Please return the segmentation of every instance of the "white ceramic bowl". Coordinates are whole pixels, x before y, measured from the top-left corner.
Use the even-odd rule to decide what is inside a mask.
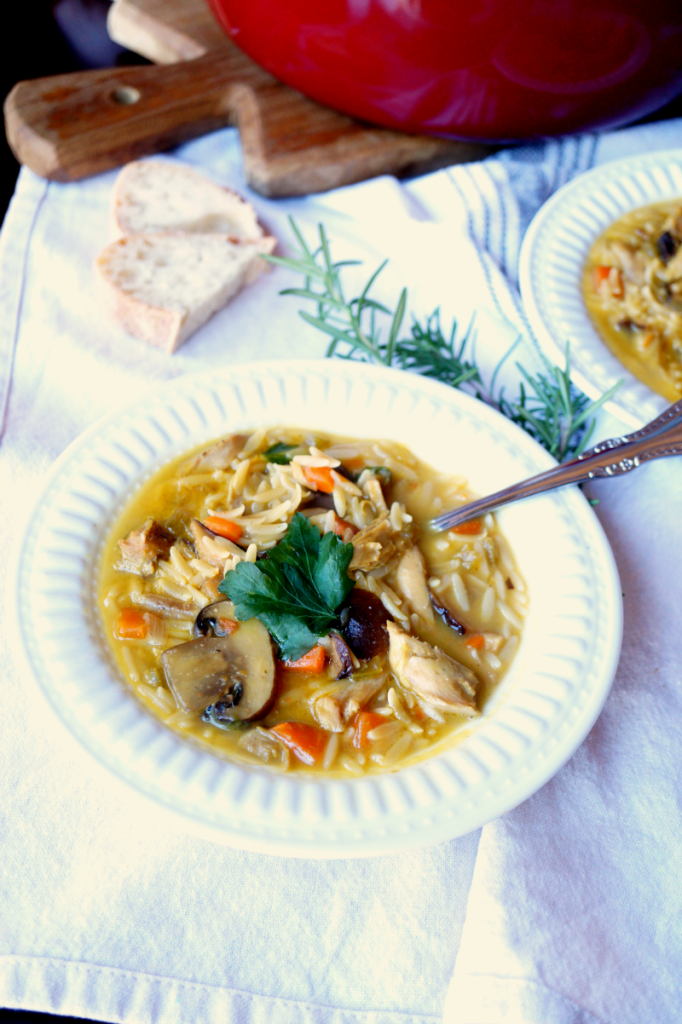
[[[349,435],[393,438],[439,469],[466,475],[475,491],[486,493],[551,466],[553,460],[524,433],[482,403],[420,376],[336,360],[320,362],[253,364],[180,379],[150,391],[143,402],[102,420],[78,439],[53,466],[26,530],[11,577],[9,601],[14,611],[14,633],[27,670],[58,719],[96,762],[153,804],[175,814],[182,826],[234,846],[286,855],[333,857],[379,854],[445,840],[467,832],[506,812],[538,789],[574,752],[598,716],[616,669],[621,637],[621,593],[612,555],[597,520],[579,490],[572,488],[507,508],[498,515],[529,587],[530,609],[523,642],[506,680],[470,735],[458,745],[412,768],[364,779],[310,781],[231,764],[191,746],[150,716],[122,684],[105,641],[96,605],[96,572],[105,537],[118,513],[141,483],[167,461],[200,443],[235,430],[266,424],[300,425]]]
[[[591,245],[612,222],[631,210],[653,203],[682,196],[682,148],[635,156],[607,163],[579,176],[559,190],[537,213],[525,236],[520,256],[520,287],[528,320],[549,361],[563,365],[566,343],[570,342],[572,376],[576,384],[590,397],[597,398],[619,380],[624,382],[607,408],[625,422],[638,427],[659,415],[670,403],[638,380],[611,353],[599,336],[590,319],[582,297],[583,268]]]

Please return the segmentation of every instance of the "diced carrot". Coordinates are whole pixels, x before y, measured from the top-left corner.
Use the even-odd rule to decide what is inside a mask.
[[[599,291],[603,283],[606,282],[613,298],[622,298],[624,293],[622,277],[620,269],[616,267],[606,266],[597,266],[594,273],[595,290]]]
[[[485,638],[480,634],[472,634],[465,639],[465,643],[467,647],[478,650],[485,646]]]
[[[143,613],[131,607],[121,609],[117,622],[117,633],[120,639],[145,639],[148,631],[148,624]]]
[[[239,623],[236,621],[224,618],[219,618],[217,621],[220,628],[225,635],[230,635],[236,631],[239,627]]]
[[[337,536],[343,536],[349,528],[353,534],[358,532],[357,528],[351,523],[341,518],[335,514],[335,517],[333,531]]]
[[[482,528],[481,520],[477,519],[472,519],[453,528],[452,532],[465,535],[476,535],[480,533]]]
[[[330,467],[326,466],[320,467],[305,466],[304,473],[308,482],[315,490],[331,494],[335,485]]]
[[[373,712],[359,712],[355,718],[355,730],[353,738],[353,746],[359,749],[363,749],[369,744],[368,733],[373,729],[387,722],[387,717]]]
[[[318,674],[322,672],[324,668],[326,659],[326,650],[322,645],[317,645],[296,661],[284,661],[284,667],[289,670],[313,674]]]
[[[241,536],[243,532],[243,528],[237,523],[221,516],[209,516],[203,521],[203,525],[212,532],[233,542],[238,540]]]
[[[310,765],[317,763],[323,757],[328,741],[327,733],[320,729],[308,724],[296,722],[283,722],[269,729],[304,763]]]

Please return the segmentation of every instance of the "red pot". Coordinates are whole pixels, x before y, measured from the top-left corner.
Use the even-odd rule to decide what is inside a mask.
[[[682,91],[682,0],[428,0],[208,0],[216,16],[236,44],[273,75],[316,100],[361,119],[398,129],[490,141],[509,141],[617,126],[650,113]]]

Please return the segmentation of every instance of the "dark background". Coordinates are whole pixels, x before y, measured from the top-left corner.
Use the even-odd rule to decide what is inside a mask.
[[[106,16],[110,5],[109,0],[21,0],[20,4],[12,6],[13,21],[12,30],[5,29],[0,66],[0,95],[4,98],[17,81],[89,68],[148,63],[143,59],[112,42],[106,32]],[[0,220],[2,220],[13,192],[19,167],[2,134],[0,141]],[[0,1024],[78,1024],[83,1018],[55,1017],[46,1014],[0,1008]],[[651,121],[682,116],[682,96],[646,120]]]
[[[6,26],[0,46],[0,97],[4,98],[17,81],[89,68],[131,64],[143,64],[148,62],[111,42],[106,32],[106,17],[110,5],[109,0],[20,0],[12,9],[11,29]],[[13,193],[19,166],[7,144],[3,131],[0,135],[0,222],[4,219],[5,211]],[[0,1008],[0,1024],[84,1024],[82,1019]]]
[[[0,45],[0,96],[3,100],[17,81],[91,68],[149,63],[143,59],[112,42],[106,33],[106,18],[110,5],[109,0],[22,0],[12,7],[12,28],[6,27]],[[0,135],[0,223],[13,193],[19,167],[5,139],[3,131]]]
[[[1,1024],[89,1024],[82,1018],[76,1018],[59,1016],[59,1017],[41,1013],[35,1013],[27,1011],[0,1009],[0,1020]]]

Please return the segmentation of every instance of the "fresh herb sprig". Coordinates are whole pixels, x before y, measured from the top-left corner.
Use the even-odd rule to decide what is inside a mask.
[[[331,531],[321,537],[319,530],[298,512],[293,518],[283,539],[262,559],[255,563],[241,561],[225,577],[218,589],[234,602],[236,617],[241,621],[256,617],[262,621],[280,647],[281,656],[287,660],[296,660],[312,648],[337,620],[337,611],[352,590],[355,582],[347,575],[354,549],[352,544],[346,544]]]
[[[596,401],[592,402],[572,384],[570,373],[570,349],[567,343],[564,369],[552,365],[543,357],[547,370],[547,374],[530,375],[520,363],[515,364],[522,375],[517,401],[508,401],[501,390],[496,399],[497,408],[507,417],[521,427],[550,452],[558,462],[563,462],[580,455],[586,448],[594,432],[596,425],[595,413],[604,403],[609,400],[620,386],[620,380]]]
[[[570,352],[567,344],[564,369],[553,366],[542,356],[547,372],[531,374],[520,363],[516,364],[522,378],[516,399],[507,398],[503,388],[497,386],[498,366],[487,385],[475,358],[475,338],[472,324],[458,340],[456,322],[447,338],[443,333],[438,309],[423,321],[414,318],[408,338],[400,336],[407,305],[407,289],[403,288],[394,311],[371,297],[370,291],[388,261],[384,261],[371,276],[358,296],[349,299],[345,297],[341,276],[344,266],[357,265],[360,261],[333,261],[324,226],[319,226],[320,246],[313,251],[292,219],[291,224],[299,246],[296,257],[264,257],[270,262],[284,266],[305,276],[305,287],[284,289],[281,293],[312,301],[316,306],[316,315],[301,309],[301,318],[331,338],[325,355],[392,366],[422,374],[468,392],[492,406],[521,427],[561,462],[577,456],[584,450],[595,428],[595,413],[620,387],[620,381],[593,403],[573,385],[570,375]]]

